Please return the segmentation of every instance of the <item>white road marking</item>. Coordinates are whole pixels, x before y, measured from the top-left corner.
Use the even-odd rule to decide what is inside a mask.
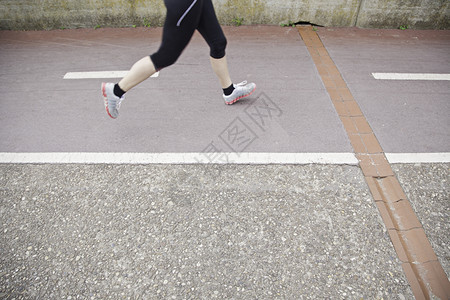
[[[437,81],[446,80],[450,80],[450,74],[442,74],[422,73],[372,73],[372,74],[375,79],[382,80],[432,80]]]
[[[386,156],[390,164],[401,163],[450,163],[450,153],[445,153],[386,153]]]
[[[307,164],[354,165],[358,165],[358,161],[354,153],[127,153],[94,153],[74,152],[16,153],[4,152],[0,154],[0,164],[7,164],[11,163],[16,164],[279,164],[283,165],[288,164],[302,165]],[[443,153],[385,153],[390,164],[401,163],[450,163],[450,152]]]
[[[128,71],[97,71],[93,72],[69,72],[64,75],[63,79],[100,79],[117,78],[121,78],[125,77],[128,73]],[[151,77],[155,78],[159,76],[159,72],[154,73]]]
[[[0,163],[31,164],[329,164],[340,165],[344,164],[353,165],[357,165],[358,161],[353,153],[136,153],[62,153],[58,152],[52,153],[0,153]],[[213,155],[215,159],[211,159]]]

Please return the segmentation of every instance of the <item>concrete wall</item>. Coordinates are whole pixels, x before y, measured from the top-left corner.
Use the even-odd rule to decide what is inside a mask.
[[[363,0],[362,3],[356,26],[371,28],[371,27],[386,28],[396,28],[407,25],[411,28],[424,29],[450,29],[450,0]]]
[[[353,26],[368,28],[396,28],[403,26],[420,29],[449,29],[450,12],[448,0],[213,0],[220,22],[227,25],[238,24],[278,24],[301,21],[307,21],[326,26],[336,26],[340,27]],[[159,26],[163,23],[165,12],[163,0],[0,0],[0,29],[28,30],[107,26]]]

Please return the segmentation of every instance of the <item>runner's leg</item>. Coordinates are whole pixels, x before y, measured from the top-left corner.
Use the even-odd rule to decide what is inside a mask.
[[[197,29],[202,35],[210,47],[210,59],[212,68],[219,80],[223,90],[223,98],[226,104],[232,104],[252,94],[257,86],[253,83],[248,83],[245,81],[238,84],[233,84],[229,74],[225,51],[227,43],[225,36],[219,23],[211,0],[204,0],[203,8],[201,18]]]
[[[167,13],[163,31],[162,43],[158,51],[150,56],[145,57],[134,64],[127,75],[119,82],[119,86],[125,93],[135,86],[148,78],[156,72],[175,63],[191,39],[195,31],[198,24],[201,11],[201,7],[203,0],[191,1],[169,0],[164,1],[167,9]]]
[[[146,56],[134,64],[128,73],[118,84],[121,89],[125,92],[129,91],[129,90],[137,85],[147,79],[156,72],[154,65],[149,56]]]
[[[232,83],[229,73],[225,52],[227,41],[222,29],[219,23],[211,0],[204,0],[202,9],[202,13],[199,24],[197,28],[208,44],[210,48],[210,60],[213,71],[217,76],[223,89],[230,87]]]
[[[164,25],[162,42],[158,51],[150,56],[156,70],[158,71],[175,63],[190,41],[198,25],[200,18],[203,0],[192,1],[180,0],[165,0],[167,11],[166,21]]]
[[[164,0],[167,9],[167,13],[163,31],[162,43],[159,50],[151,56],[143,58],[134,64],[128,73],[118,84],[108,83],[102,83],[101,89],[105,104],[106,111],[111,118],[117,118],[119,114],[118,110],[126,92],[148,78],[158,70],[167,67],[176,62],[176,61],[189,42],[198,25],[200,17],[203,0]]]

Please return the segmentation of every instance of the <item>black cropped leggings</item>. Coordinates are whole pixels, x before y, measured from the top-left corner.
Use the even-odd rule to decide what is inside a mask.
[[[163,31],[162,42],[158,51],[150,56],[150,57],[157,71],[175,63],[191,39],[197,29],[206,41],[210,48],[210,55],[212,58],[219,59],[224,57],[227,40],[217,19],[215,11],[211,0],[163,0],[167,9],[167,13]]]

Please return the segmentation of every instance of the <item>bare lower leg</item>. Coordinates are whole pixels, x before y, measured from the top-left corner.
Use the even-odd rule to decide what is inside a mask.
[[[149,56],[146,56],[134,64],[127,75],[119,82],[119,86],[122,90],[126,92],[128,91],[140,83],[147,79],[156,72],[154,65]]]
[[[210,57],[211,65],[213,70],[217,76],[223,89],[230,87],[232,83],[229,73],[228,68],[226,57],[226,56],[220,59],[217,59]]]

